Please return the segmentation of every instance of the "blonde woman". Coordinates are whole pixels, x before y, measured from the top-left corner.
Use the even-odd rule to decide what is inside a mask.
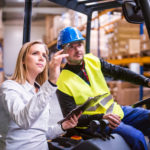
[[[61,125],[57,124],[54,126],[49,126],[50,119],[50,107],[49,102],[52,96],[55,92],[57,87],[55,85],[60,72],[60,66],[62,59],[68,56],[68,54],[62,54],[64,51],[60,51],[55,54],[52,59],[48,64],[47,62],[48,50],[45,44],[36,40],[35,42],[29,42],[23,45],[18,56],[15,71],[13,75],[11,80],[7,80],[2,84],[0,93],[1,101],[3,105],[5,111],[8,115],[10,119],[8,123],[8,129],[7,134],[3,136],[6,145],[5,150],[48,150],[47,139],[51,139],[65,132],[63,131],[74,127],[77,125],[79,116],[73,116],[70,120],[64,121]],[[50,70],[50,75],[48,79],[48,67]]]

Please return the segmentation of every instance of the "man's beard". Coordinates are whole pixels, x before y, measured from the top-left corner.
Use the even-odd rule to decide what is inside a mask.
[[[68,58],[68,64],[75,65],[80,65],[82,63],[83,59],[79,60],[73,60]]]

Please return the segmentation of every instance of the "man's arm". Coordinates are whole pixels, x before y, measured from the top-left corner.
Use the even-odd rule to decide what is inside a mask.
[[[114,79],[118,79],[130,82],[135,84],[142,85],[148,87],[150,87],[150,79],[142,75],[136,73],[126,68],[116,65],[111,64],[107,62],[102,59],[100,59],[101,64],[101,68],[104,75],[113,77]]]
[[[76,107],[76,104],[73,97],[68,95],[64,93],[59,90],[56,91],[56,92],[60,105],[62,112],[64,117],[72,110]],[[102,119],[103,115],[104,114],[99,114],[97,115],[81,115],[81,116],[78,121],[78,126],[88,126],[90,122],[90,121],[94,120],[98,120]]]

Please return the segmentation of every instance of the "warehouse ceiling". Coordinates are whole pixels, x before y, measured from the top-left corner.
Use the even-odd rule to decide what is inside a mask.
[[[33,5],[32,14],[32,19],[36,20],[44,18],[45,15],[60,15],[68,10],[66,9],[68,8],[64,8],[54,3],[47,0],[32,0],[32,7]],[[3,16],[3,20],[5,21],[7,20],[22,19],[24,15],[24,10],[25,0],[0,0],[0,7],[2,8]]]

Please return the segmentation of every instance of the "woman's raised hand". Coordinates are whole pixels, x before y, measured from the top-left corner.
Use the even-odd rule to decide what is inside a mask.
[[[49,63],[49,67],[50,73],[49,80],[54,84],[56,84],[58,78],[60,74],[60,66],[63,58],[69,57],[68,56],[68,54],[63,54],[63,50],[59,50],[61,51],[56,52],[51,59],[51,61]]]

